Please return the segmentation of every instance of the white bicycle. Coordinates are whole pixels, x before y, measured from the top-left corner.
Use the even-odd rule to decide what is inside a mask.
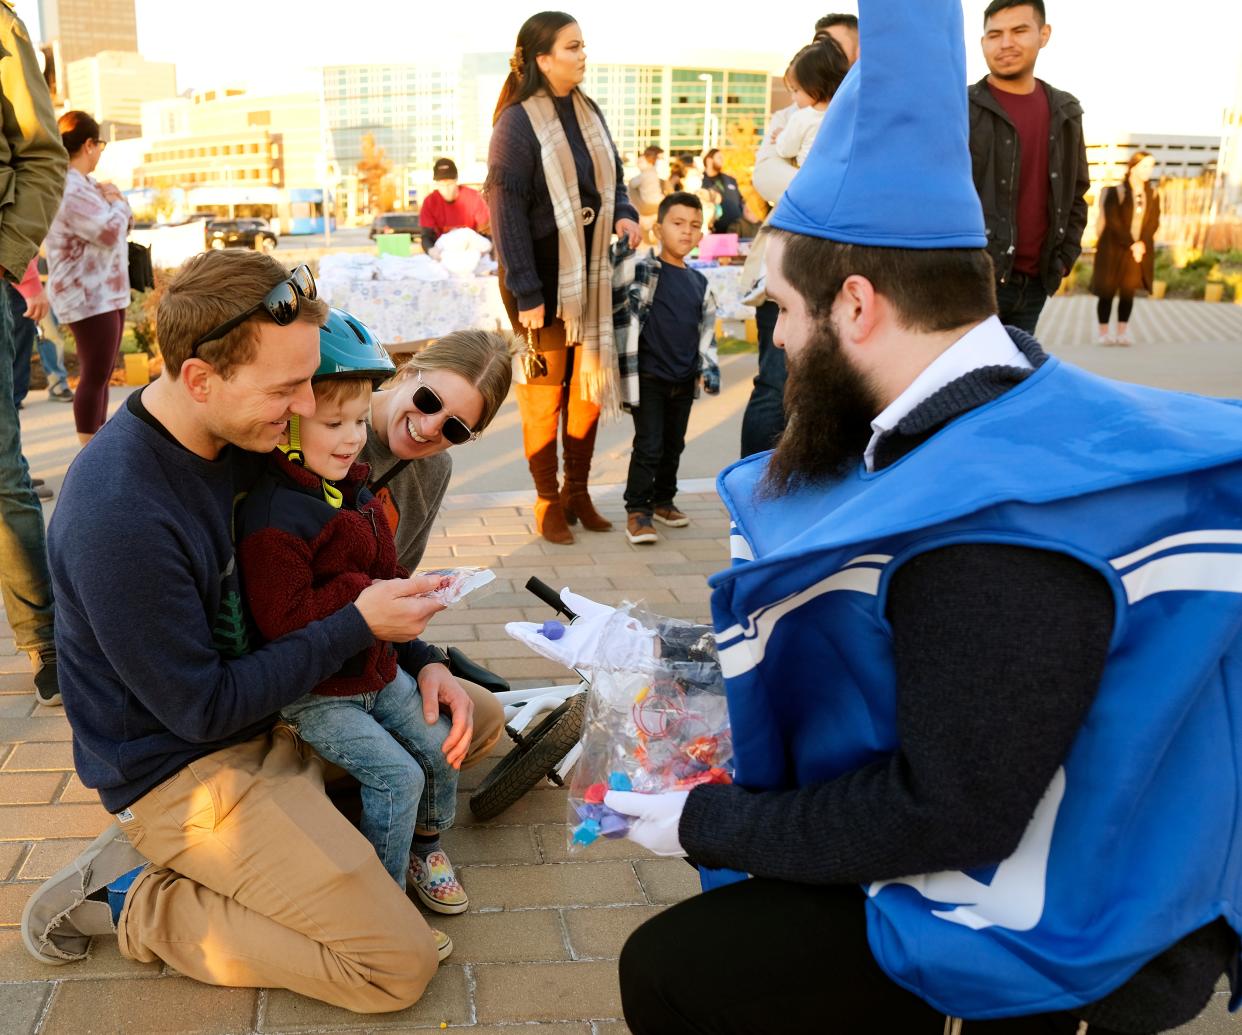
[[[560,787],[580,755],[581,747],[579,743],[589,685],[584,677],[576,684],[512,690],[504,679],[474,663],[455,648],[449,648],[450,666],[454,673],[489,688],[504,706],[507,732],[515,745],[488,775],[470,797],[470,809],[477,819],[488,820],[502,813],[545,778]],[[526,584],[527,589],[571,622],[577,617],[567,606],[556,591],[533,576]]]

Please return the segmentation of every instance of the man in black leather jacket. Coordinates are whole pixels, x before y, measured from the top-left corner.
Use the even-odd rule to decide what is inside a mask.
[[[1035,77],[1035,62],[1051,35],[1042,0],[993,0],[985,13],[982,47],[991,73],[969,89],[973,177],[984,211],[989,251],[996,269],[998,302],[1002,321],[1033,334],[1047,296],[1055,291],[1078,258],[1087,221],[1089,177],[1082,125],[1082,107],[1073,95],[1054,88]]]

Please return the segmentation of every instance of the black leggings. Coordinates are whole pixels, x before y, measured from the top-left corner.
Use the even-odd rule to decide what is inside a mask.
[[[119,353],[124,326],[125,309],[117,309],[68,324],[73,333],[80,373],[80,379],[74,395],[73,407],[76,429],[79,434],[94,434],[103,426],[107,415],[109,381]]]
[[[1123,293],[1120,296],[1118,307],[1118,322],[1124,324],[1129,322],[1133,307],[1135,297],[1133,293]],[[1099,297],[1097,308],[1098,323],[1102,326],[1108,325],[1110,321],[1112,305],[1114,296],[1110,295],[1106,297]]]
[[[889,979],[877,965],[867,944],[864,893],[854,885],[817,887],[754,878],[683,901],[644,924],[628,940],[619,959],[620,983],[625,1019],[634,1035],[758,1035],[765,1032],[820,1033],[896,1032],[905,1035],[943,1035],[945,1016]],[[993,1021],[965,1022],[962,1035],[1076,1035],[1080,1021],[1066,1013]],[[1104,1029],[1091,1025],[1089,1035],[1113,1035]]]

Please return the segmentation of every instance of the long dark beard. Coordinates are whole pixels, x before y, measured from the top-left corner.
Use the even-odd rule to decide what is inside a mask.
[[[847,360],[834,327],[826,320],[797,360],[790,360],[784,398],[787,426],[771,459],[759,491],[766,497],[780,497],[804,485],[835,480],[861,461],[872,433],[871,422],[881,408],[871,383]]]

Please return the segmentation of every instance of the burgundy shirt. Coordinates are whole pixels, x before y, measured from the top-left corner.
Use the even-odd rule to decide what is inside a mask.
[[[1034,276],[1040,275],[1040,258],[1049,225],[1049,152],[1050,108],[1044,83],[1037,80],[1036,90],[1026,96],[998,90],[989,80],[988,87],[1017,130],[1020,162],[1017,212],[1016,249],[1013,267],[1015,271]]]

